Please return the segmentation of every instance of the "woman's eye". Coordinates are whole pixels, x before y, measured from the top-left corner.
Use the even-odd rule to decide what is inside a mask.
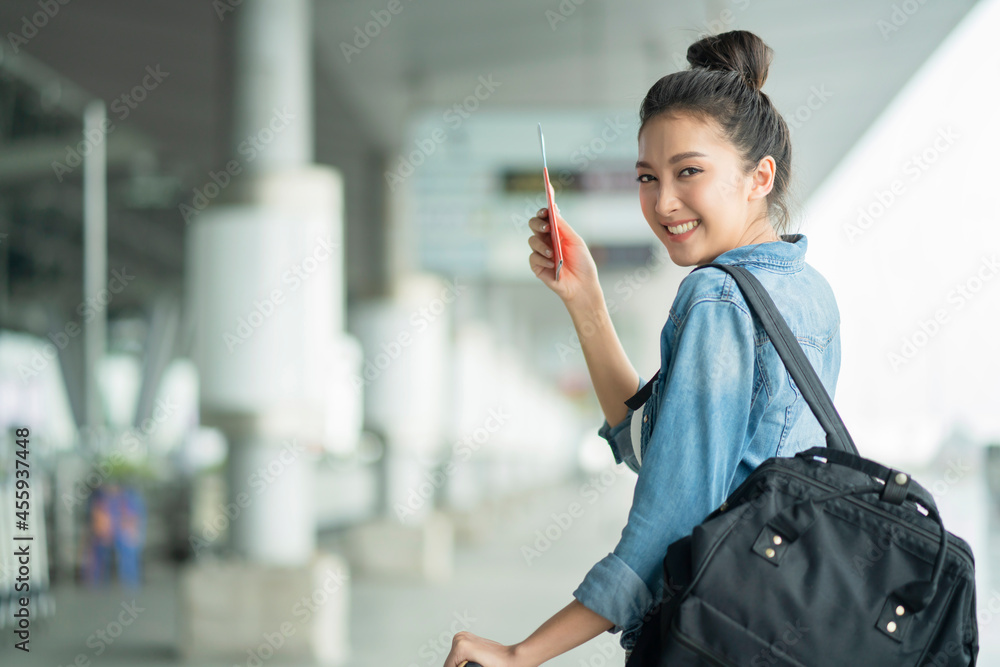
[[[684,176],[686,172],[692,172],[687,176],[692,176],[702,171],[701,169],[694,167],[690,167],[683,169],[679,172],[679,176]],[[642,180],[646,178],[652,179],[656,177],[649,174],[640,174],[636,179],[637,182],[642,183],[648,183],[652,180]]]

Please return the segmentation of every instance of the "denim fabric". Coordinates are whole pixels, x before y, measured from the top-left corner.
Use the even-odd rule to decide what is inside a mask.
[[[662,562],[668,545],[689,534],[763,461],[774,456],[791,456],[810,447],[825,445],[825,435],[784,367],[762,326],[750,310],[733,278],[720,269],[693,270],[681,282],[660,336],[661,371],[635,425],[631,408],[623,422],[612,426],[605,421],[598,433],[608,441],[616,463],[625,463],[637,476],[632,505],[620,539],[613,551],[593,566],[573,594],[584,605],[616,624],[608,632],[623,632],[620,642],[625,650],[634,647],[645,615],[654,611],[664,594]],[[783,240],[739,247],[718,255],[714,262],[744,266],[765,286],[832,398],[840,367],[839,309],[828,282],[804,260],[808,240],[803,234],[783,235]],[[633,448],[632,432],[641,436],[637,456]]]

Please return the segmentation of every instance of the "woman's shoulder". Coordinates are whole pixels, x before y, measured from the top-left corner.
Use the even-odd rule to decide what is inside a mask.
[[[796,271],[773,272],[750,262],[740,264],[752,273],[761,283],[782,312],[790,311],[790,315],[801,310],[824,311],[835,329],[839,323],[839,311],[832,288],[824,276],[810,264],[803,261]],[[677,326],[685,320],[694,306],[700,303],[711,302],[729,303],[750,319],[751,309],[734,278],[726,271],[713,267],[693,270],[682,279],[670,310],[670,317]]]
[[[729,274],[722,270],[710,267],[698,270],[694,270],[681,280],[662,333],[672,338],[677,335],[691,316],[693,309],[699,308],[693,312],[716,319],[723,314],[727,317],[747,320],[748,325],[752,319],[749,308],[742,298],[733,294],[740,290]]]
[[[689,312],[696,304],[704,302],[731,302],[745,310],[745,304],[742,299],[738,301],[733,298],[735,292],[738,292],[738,287],[728,273],[721,269],[710,267],[693,270],[682,279],[678,287],[677,293],[671,307],[671,316],[683,320]]]

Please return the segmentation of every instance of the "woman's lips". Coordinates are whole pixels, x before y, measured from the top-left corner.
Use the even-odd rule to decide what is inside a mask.
[[[702,223],[699,221],[692,227],[681,233],[675,233],[670,230],[670,227],[687,227],[691,221],[685,221],[676,224],[668,225],[670,226],[664,225],[664,226],[668,233],[668,239],[675,242],[681,242],[691,237],[695,231],[701,227]]]

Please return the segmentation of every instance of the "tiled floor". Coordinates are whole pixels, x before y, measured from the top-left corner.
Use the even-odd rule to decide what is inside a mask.
[[[510,503],[502,510],[479,514],[473,529],[468,525],[460,529],[453,579],[444,585],[356,577],[352,580],[351,667],[432,667],[442,664],[455,629],[465,629],[505,644],[521,640],[572,599],[571,594],[591,566],[615,546],[626,518],[635,477],[631,473],[605,478],[606,483],[581,493],[582,480],[538,495],[532,502]],[[115,588],[96,593],[68,586],[55,589],[59,614],[48,627],[33,627],[30,655],[0,647],[0,665],[60,667],[74,664],[113,667],[140,665],[182,665],[175,651],[175,573],[165,568],[149,568],[146,587],[135,596]],[[1000,631],[985,605],[992,603],[1000,611],[1000,544],[997,517],[987,521],[983,490],[974,480],[951,486],[939,502],[952,532],[975,537],[979,584],[981,649],[979,666],[1000,666]],[[604,667],[624,664],[624,653],[618,645],[618,635],[605,634],[546,664],[558,667]],[[140,610],[133,622],[109,646],[96,635],[133,600]],[[583,513],[562,529],[551,514],[565,512],[572,501],[580,503]],[[521,547],[544,547],[529,563]],[[546,531],[557,538],[547,547],[535,540]],[[284,666],[277,656],[265,664]],[[217,663],[210,667],[233,667],[233,663]]]

